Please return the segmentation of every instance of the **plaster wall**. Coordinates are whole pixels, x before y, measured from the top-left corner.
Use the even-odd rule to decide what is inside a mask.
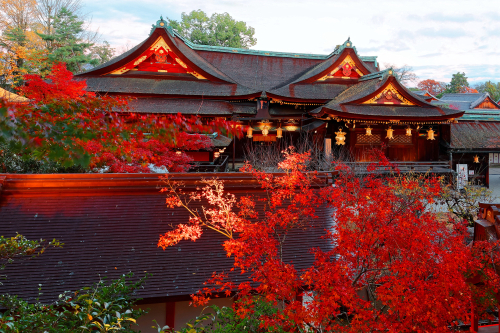
[[[164,326],[166,322],[166,303],[157,303],[155,304],[146,304],[134,307],[136,308],[140,308],[145,310],[149,308],[149,312],[146,314],[140,317],[137,321],[138,326],[135,326],[134,330],[137,332],[146,333],[156,333],[159,331],[151,326],[156,325],[152,320],[156,320],[159,325]]]

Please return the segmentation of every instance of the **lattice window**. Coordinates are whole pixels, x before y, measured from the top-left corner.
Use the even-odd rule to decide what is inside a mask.
[[[390,140],[389,139],[389,144],[412,144],[412,138],[411,136],[401,135],[394,135],[394,139]]]
[[[380,145],[381,143],[381,135],[379,134],[373,134],[369,136],[364,134],[357,134],[357,144],[370,145]]]

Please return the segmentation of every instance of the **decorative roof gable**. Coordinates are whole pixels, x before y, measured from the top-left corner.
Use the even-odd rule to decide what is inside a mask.
[[[189,74],[199,79],[206,79],[206,78],[184,62],[180,58],[165,41],[164,37],[160,36],[156,40],[148,49],[138,56],[130,61],[125,65],[108,73],[114,75],[119,75],[133,71],[164,73]]]

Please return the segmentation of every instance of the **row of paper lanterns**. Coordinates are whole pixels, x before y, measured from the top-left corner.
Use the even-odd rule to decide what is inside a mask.
[[[339,145],[345,145],[346,135],[347,133],[342,130],[342,127],[339,127],[339,131],[335,132],[336,136],[335,138],[336,140],[336,144]],[[390,126],[386,129],[387,133],[387,134],[386,138],[390,140],[394,139],[394,129]],[[435,140],[435,131],[434,131],[431,126],[430,128],[427,132],[427,140]],[[372,135],[371,130],[372,132],[372,128],[368,126],[366,129],[366,133],[367,137]],[[406,136],[411,136],[412,134],[412,130],[409,126],[406,129]],[[418,126],[417,131],[419,128]]]

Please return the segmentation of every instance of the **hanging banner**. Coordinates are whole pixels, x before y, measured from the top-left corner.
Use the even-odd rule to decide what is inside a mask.
[[[466,164],[458,164],[456,165],[457,171],[457,189],[459,190],[464,188],[468,183],[468,165]]]
[[[493,153],[489,153],[489,164],[495,163],[494,162],[494,158]]]
[[[492,154],[494,155],[494,156],[493,160],[494,159],[493,163],[496,164],[500,163],[499,162],[499,154],[497,153]]]

